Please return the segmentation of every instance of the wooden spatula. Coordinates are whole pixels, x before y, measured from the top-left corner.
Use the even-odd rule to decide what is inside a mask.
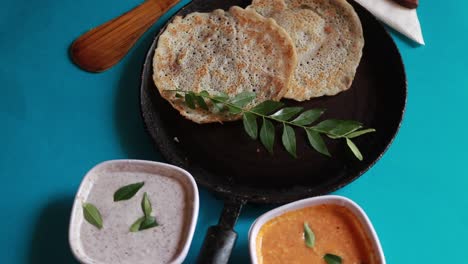
[[[404,7],[411,9],[415,9],[417,8],[419,4],[419,0],[393,0]]]
[[[71,57],[75,64],[87,71],[92,72],[101,72],[108,69],[120,61],[127,53],[136,42],[158,19],[158,18],[181,0],[147,0],[132,10],[104,24],[89,31],[78,38],[72,44],[70,49]]]

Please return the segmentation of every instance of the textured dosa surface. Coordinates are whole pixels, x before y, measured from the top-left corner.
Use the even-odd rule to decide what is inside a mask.
[[[183,18],[177,16],[160,36],[153,61],[154,73],[153,78],[160,93],[167,100],[185,117],[197,123],[203,123],[234,120],[240,117],[223,114],[213,114],[200,109],[193,110],[189,108],[179,99],[175,97],[175,93],[164,91],[178,89],[197,92],[205,90],[214,95],[224,92],[231,96],[246,91],[252,91],[256,93],[257,97],[248,107],[269,99],[276,100],[281,99],[287,90],[297,64],[296,52],[291,38],[273,19],[263,17],[252,10],[247,10],[237,7],[231,7],[228,13],[222,10],[216,10],[210,13],[192,13]]]
[[[264,16],[272,18],[289,33],[295,44],[298,58],[298,65],[289,89],[285,97],[301,101],[325,95],[334,95],[350,87],[360,60],[364,43],[363,33],[360,21],[352,6],[344,0],[254,0],[247,9],[253,9]]]

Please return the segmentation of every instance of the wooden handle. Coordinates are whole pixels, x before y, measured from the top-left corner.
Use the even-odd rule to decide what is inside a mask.
[[[75,64],[87,71],[94,72],[101,72],[108,69],[120,61],[141,36],[157,21],[159,17],[180,1],[178,0],[148,0],[143,3],[132,10],[106,23],[87,32],[74,41],[70,49],[71,57]]]
[[[411,9],[415,9],[417,8],[419,4],[419,0],[393,0],[404,7]]]

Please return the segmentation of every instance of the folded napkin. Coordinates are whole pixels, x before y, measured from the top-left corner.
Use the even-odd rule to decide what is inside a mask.
[[[420,24],[417,14],[416,9],[409,9],[401,6],[392,0],[354,0],[365,8],[380,20],[389,26],[393,28],[417,43],[424,45],[424,41]]]

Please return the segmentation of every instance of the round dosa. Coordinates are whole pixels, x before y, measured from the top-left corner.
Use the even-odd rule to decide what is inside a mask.
[[[364,41],[362,29],[360,21],[352,6],[344,0],[253,0],[252,4],[247,9],[255,10],[262,15],[273,19],[289,33],[294,42],[298,58],[298,65],[289,89],[284,97],[301,101],[325,95],[334,95],[349,88],[352,83],[358,65],[361,58]]]
[[[297,64],[297,58],[293,42],[287,33],[273,19],[264,17],[252,10],[247,10],[234,6],[227,12],[220,10],[216,10],[210,13],[192,13],[184,17],[177,16],[167,27],[164,32],[160,35],[153,62],[154,71],[153,79],[162,97],[169,101],[183,116],[197,123],[219,122],[240,119],[239,115],[234,116],[224,113],[215,114],[201,109],[191,109],[184,103],[182,99],[176,98],[175,93],[166,91],[177,89],[196,92],[204,90],[213,95],[225,93],[231,97],[242,92],[249,91],[256,93],[256,99],[246,107],[251,107],[266,100],[279,100],[285,94]]]

